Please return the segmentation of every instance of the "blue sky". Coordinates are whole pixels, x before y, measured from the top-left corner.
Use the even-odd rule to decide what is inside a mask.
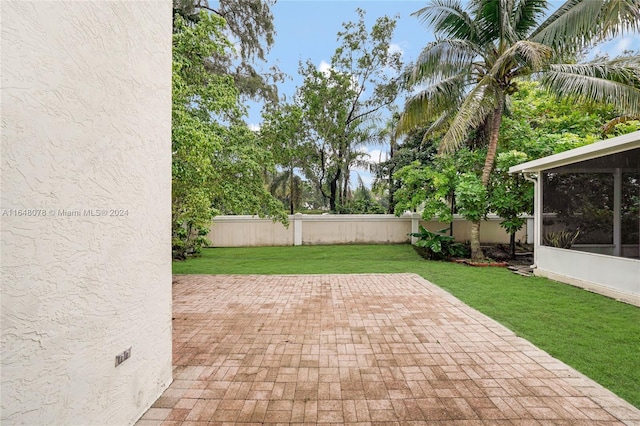
[[[290,79],[279,85],[279,93],[291,98],[302,81],[298,73],[299,62],[309,59],[318,67],[328,63],[338,44],[336,33],[342,29],[342,22],[357,21],[356,7],[365,9],[367,25],[372,25],[378,17],[385,15],[399,17],[392,44],[402,51],[404,64],[415,60],[426,43],[434,39],[433,34],[417,18],[409,15],[428,3],[423,0],[402,0],[398,1],[378,0],[345,1],[339,0],[279,0],[272,8],[276,33],[275,42],[268,56],[269,65],[273,64],[278,66],[280,70],[289,75]],[[614,56],[626,49],[640,49],[640,35],[622,37],[594,48]],[[248,121],[251,128],[258,128],[261,122],[260,106],[250,103]],[[366,148],[372,161],[377,161],[389,147],[370,146]],[[369,173],[362,170],[356,170],[367,184],[371,184],[372,179]],[[562,2],[553,2],[552,11]],[[357,182],[355,173],[352,177],[352,182]]]

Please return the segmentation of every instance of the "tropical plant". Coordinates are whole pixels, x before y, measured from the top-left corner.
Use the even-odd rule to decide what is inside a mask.
[[[267,104],[263,109],[263,123],[259,132],[259,136],[262,143],[272,154],[276,163],[284,171],[273,176],[270,185],[270,192],[279,198],[289,209],[289,214],[294,214],[295,210],[300,208],[302,203],[302,180],[297,172],[304,174],[310,162],[310,158],[314,150],[307,138],[307,133],[302,119],[303,111],[298,105],[281,102],[276,104]]]
[[[384,207],[374,197],[371,190],[365,185],[364,181],[360,175],[358,175],[358,184],[355,190],[351,193],[351,197],[342,204],[337,206],[337,213],[344,214],[381,214],[385,213]]]
[[[274,197],[281,201],[283,205],[287,206],[290,214],[293,214],[302,207],[303,199],[303,182],[301,178],[289,170],[277,173],[270,174],[269,191]]]
[[[397,136],[395,133],[395,125],[399,117],[399,113],[394,113],[393,117],[387,124],[381,135],[389,141],[389,154],[386,160],[371,164],[370,168],[375,178],[372,189],[383,194],[387,194],[388,202],[387,213],[395,213],[396,200],[395,193],[403,184],[394,176],[396,172],[416,161],[421,164],[425,165],[431,162],[436,152],[436,145],[430,141],[426,142],[423,141],[424,133],[424,129],[418,129],[406,135],[402,141],[397,140]]]
[[[488,186],[496,155],[501,121],[508,97],[519,90],[518,82],[525,77],[534,76],[540,79],[542,85],[559,95],[580,101],[587,100],[612,103],[622,114],[637,114],[640,109],[640,55],[610,59],[604,58],[585,63],[575,63],[576,55],[592,44],[640,28],[640,9],[636,0],[614,0],[594,1],[568,0],[550,15],[545,14],[549,2],[545,0],[470,0],[464,3],[460,0],[433,0],[414,14],[434,30],[437,39],[425,47],[415,65],[405,73],[405,84],[422,89],[408,100],[398,125],[400,133],[428,125],[427,137],[439,131],[445,132],[438,149],[442,152],[453,152],[471,141],[488,147],[481,178],[481,185]],[[476,240],[472,247],[472,258],[479,259],[485,257]],[[473,223],[473,236],[479,235],[480,219]]]
[[[432,232],[426,229],[421,225],[419,225],[419,232],[415,233],[410,233],[409,235],[417,238],[415,246],[426,250],[427,254],[431,260],[436,260],[449,259],[455,256],[464,256],[466,253],[466,249],[463,244],[454,242],[454,237],[443,234],[449,230],[447,228]]]
[[[200,13],[204,12],[215,17],[223,18],[224,32],[234,40],[234,50],[199,58],[205,65],[208,72],[220,75],[224,74],[231,76],[241,97],[273,102],[278,100],[276,83],[284,81],[284,75],[277,67],[273,66],[266,70],[262,67],[266,62],[266,56],[275,40],[274,16],[271,9],[276,0],[173,0],[173,10],[174,18],[179,15],[187,25],[196,25],[200,20]]]
[[[395,195],[396,202],[395,214],[399,216],[406,211],[416,211],[421,210],[423,220],[428,221],[434,218],[443,223],[450,223],[452,232],[453,215],[457,212],[466,219],[470,221],[481,219],[486,215],[487,195],[486,189],[480,182],[480,173],[483,150],[474,151],[464,148],[452,154],[443,154],[434,158],[426,164],[418,161],[403,167],[395,173],[394,178],[400,183]]]
[[[562,230],[564,231],[550,232],[546,233],[543,238],[543,245],[553,247],[559,248],[570,249],[575,242],[578,238],[580,234],[580,230],[571,231],[569,230]]]

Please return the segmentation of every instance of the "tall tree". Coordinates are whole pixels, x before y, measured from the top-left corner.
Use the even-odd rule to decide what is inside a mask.
[[[437,39],[424,48],[417,62],[406,74],[406,84],[425,88],[408,100],[398,126],[400,131],[407,131],[417,126],[429,125],[427,136],[438,130],[445,130],[439,149],[442,153],[455,151],[475,138],[488,148],[481,177],[482,186],[487,187],[494,165],[499,137],[499,130],[508,97],[518,91],[518,80],[532,75],[539,78],[543,86],[560,95],[578,100],[590,100],[613,103],[623,115],[638,113],[640,106],[640,56],[633,56],[622,59],[596,60],[585,63],[573,63],[576,54],[592,44],[629,31],[637,31],[640,26],[640,11],[637,0],[615,0],[593,1],[569,0],[548,17],[545,12],[548,6],[547,0],[470,0],[464,4],[459,0],[431,0],[429,4],[413,14],[432,28]],[[472,258],[484,258],[479,242],[480,219],[472,227]]]
[[[239,119],[241,109],[237,90],[230,76],[213,74],[207,71],[202,59],[215,53],[221,54],[231,46],[222,33],[224,20],[201,11],[197,24],[187,25],[181,16],[176,16],[175,31],[173,36],[172,117],[172,234],[173,254],[175,258],[183,258],[198,251],[204,243],[213,216],[218,212],[247,213],[272,216],[287,222],[281,203],[274,199],[264,187],[261,170],[274,164],[270,152],[258,144],[252,131]]]
[[[296,171],[305,175],[309,162],[309,155],[313,150],[308,141],[306,129],[303,120],[303,111],[297,104],[278,103],[280,104],[267,104],[263,110],[263,122],[259,134],[263,144],[269,149],[274,157],[277,166],[283,169],[282,173],[275,174],[270,184],[272,194],[279,194],[280,199],[287,202],[290,214],[294,214],[295,210],[302,203],[302,182]]]
[[[430,164],[436,152],[436,148],[433,141],[424,139],[425,129],[417,129],[410,132],[399,141],[395,129],[400,114],[394,115],[380,135],[389,140],[389,150],[387,159],[376,164],[372,164],[371,169],[375,178],[373,185],[374,190],[388,193],[388,200],[387,213],[394,214],[396,205],[395,192],[400,188],[401,182],[394,175],[396,171],[417,161],[423,166]]]
[[[356,9],[360,21],[343,23],[343,31],[338,32],[338,39],[341,43],[333,55],[328,69],[319,70],[309,61],[301,67],[300,72],[304,79],[303,85],[299,90],[299,96],[311,134],[315,138],[319,163],[315,177],[320,189],[329,200],[330,210],[335,211],[348,180],[349,167],[362,156],[355,147],[369,140],[374,130],[371,124],[382,110],[393,103],[397,95],[397,87],[391,79],[401,70],[401,53],[390,50],[390,43],[397,20],[385,16],[378,19],[369,30],[365,23],[365,12],[361,9]]]
[[[283,75],[275,66],[263,71],[256,66],[266,63],[266,55],[273,44],[276,31],[273,24],[273,15],[270,8],[275,4],[275,0],[173,0],[174,16],[179,15],[187,22],[193,24],[199,21],[200,10],[223,18],[225,23],[225,33],[237,42],[237,48],[234,52],[227,50],[224,54],[215,53],[209,57],[203,59],[208,70],[215,74],[228,74],[232,76],[240,95],[256,100],[277,101],[277,88],[274,84],[283,80]]]

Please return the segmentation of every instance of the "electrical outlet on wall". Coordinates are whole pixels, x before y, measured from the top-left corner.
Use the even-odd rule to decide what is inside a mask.
[[[131,347],[124,351],[120,354],[116,355],[116,359],[115,364],[116,367],[131,357],[131,352],[132,348]]]

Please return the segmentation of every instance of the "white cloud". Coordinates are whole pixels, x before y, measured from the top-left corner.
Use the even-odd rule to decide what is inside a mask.
[[[595,56],[605,54],[612,58],[617,57],[627,50],[637,50],[640,45],[640,35],[631,35],[625,37],[617,38],[599,45],[591,50],[587,55],[587,59],[591,59]]]
[[[329,74],[328,73],[331,68],[331,65],[324,60],[323,59],[318,67],[318,69],[319,71],[325,74]]]
[[[373,163],[377,163],[376,164],[387,160],[388,158],[388,153],[379,149],[373,149],[368,152],[370,156],[369,162]]]
[[[324,60],[323,59],[317,69],[321,72],[327,77],[329,76],[329,71],[333,69],[331,65]],[[359,83],[358,85],[358,80],[356,76],[352,74],[351,78],[352,84],[352,89],[357,90]]]
[[[248,128],[252,131],[256,132],[260,130],[261,129],[261,125],[260,124],[256,124],[250,123],[252,124],[248,124]]]
[[[611,54],[612,56],[616,56],[621,54],[626,50],[627,50],[632,47],[632,42],[634,37],[625,37],[616,42],[611,50]],[[638,43],[636,43],[636,48],[638,45]]]
[[[368,146],[361,146],[358,151],[368,155],[365,158],[368,162],[376,164],[388,160],[388,152],[382,150],[377,148],[373,148]],[[354,170],[366,170],[359,167],[355,167]]]
[[[404,51],[400,45],[395,43],[390,43],[389,48],[389,52],[393,54],[395,53],[399,53],[402,55],[404,55]]]

